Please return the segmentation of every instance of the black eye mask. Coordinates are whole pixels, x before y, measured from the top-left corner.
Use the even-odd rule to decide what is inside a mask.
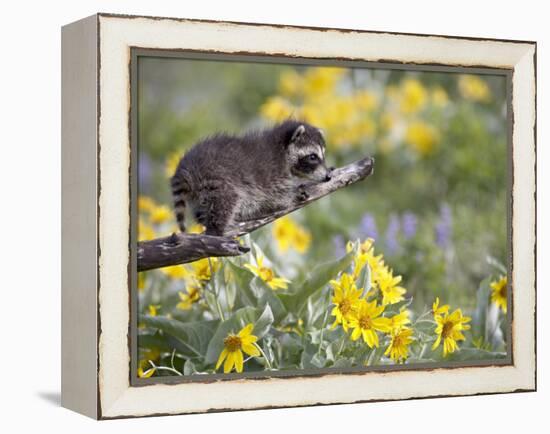
[[[295,167],[296,169],[297,170],[303,173],[312,173],[320,164],[320,162],[318,158],[310,158],[310,156],[306,156],[299,159]]]

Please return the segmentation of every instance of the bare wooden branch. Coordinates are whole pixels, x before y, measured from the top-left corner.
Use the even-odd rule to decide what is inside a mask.
[[[373,173],[374,159],[368,157],[333,171],[331,180],[327,182],[306,184],[300,187],[296,194],[297,199],[294,205],[258,219],[239,222],[222,237],[200,234],[189,234],[181,233],[149,241],[139,242],[137,255],[138,271],[143,271],[190,262],[207,257],[237,256],[249,251],[248,247],[243,246],[234,238],[251,232],[285,215],[303,207],[337,190],[362,180]]]

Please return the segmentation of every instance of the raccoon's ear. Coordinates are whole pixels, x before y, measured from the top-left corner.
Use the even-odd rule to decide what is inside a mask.
[[[296,142],[304,133],[305,131],[305,126],[303,125],[299,125],[293,133],[291,139],[290,138],[290,143]]]

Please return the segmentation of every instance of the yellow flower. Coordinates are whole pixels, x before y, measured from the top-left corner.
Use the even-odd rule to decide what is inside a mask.
[[[448,313],[450,307],[449,305],[445,305],[439,306],[440,302],[440,301],[439,297],[436,297],[436,299],[432,306],[432,312],[434,316],[434,317],[443,315]]]
[[[279,250],[284,253],[291,247],[300,253],[305,253],[311,244],[311,233],[299,225],[289,216],[285,216],[278,219],[274,222],[272,231]]]
[[[157,206],[155,202],[152,198],[145,196],[140,196],[138,199],[138,209],[140,212],[151,213],[156,207]]]
[[[471,328],[467,323],[472,319],[462,315],[461,309],[457,309],[453,313],[435,316],[435,320],[437,324],[435,331],[437,337],[431,349],[435,350],[443,340],[443,355],[446,356],[458,349],[458,341],[462,341],[466,339],[462,332]]]
[[[384,306],[378,306],[375,300],[371,302],[361,299],[359,301],[356,313],[350,319],[349,324],[353,329],[351,336],[351,340],[356,340],[362,336],[363,340],[371,348],[379,346],[379,339],[376,331],[387,332],[391,332],[391,322],[389,318],[380,317],[384,310]]]
[[[304,77],[304,92],[307,97],[315,99],[323,96],[332,93],[337,83],[345,72],[346,69],[334,67],[315,67],[308,69]]]
[[[160,224],[165,222],[169,220],[170,219],[172,214],[170,208],[164,205],[155,208],[151,213],[150,217],[150,221],[155,224]]]
[[[169,277],[173,279],[183,279],[188,278],[190,274],[188,270],[182,265],[175,265],[173,266],[165,267],[160,269],[161,272]]]
[[[155,373],[156,369],[157,368],[152,367],[144,371],[142,367],[138,367],[137,374],[139,378],[149,378]]]
[[[492,287],[491,301],[497,305],[505,314],[507,311],[507,276],[501,276],[497,281],[493,281],[490,285],[491,289]]]
[[[390,324],[392,331],[393,332],[394,332],[402,328],[411,322],[409,316],[409,311],[405,309],[398,314],[397,314],[390,318]]]
[[[195,261],[190,264],[193,271],[193,277],[200,281],[205,281],[210,280],[212,273],[218,271],[221,266],[220,260],[214,257],[206,258]]]
[[[353,278],[349,274],[345,273],[341,276],[339,281],[333,280],[330,282],[334,290],[334,295],[331,302],[335,305],[330,314],[336,318],[332,326],[334,328],[337,324],[341,324],[346,333],[348,329],[349,322],[357,309],[362,292],[362,289],[357,289]]]
[[[378,287],[383,297],[382,302],[383,305],[393,304],[403,300],[404,299],[403,295],[406,293],[406,289],[400,286],[398,286],[402,279],[401,276],[394,276],[391,270],[385,268],[380,270],[377,277],[378,279]]]
[[[149,362],[150,361],[156,362],[160,356],[160,352],[157,347],[145,350],[142,357],[139,361],[138,367],[137,374],[139,378],[148,378],[152,376],[155,372],[156,368],[152,367],[145,369],[149,366],[151,366]]]
[[[382,254],[376,256],[374,252],[374,239],[369,238],[359,245],[357,253],[354,259],[354,267],[352,275],[354,279],[357,279],[365,265],[368,264],[370,268],[371,276],[371,286],[373,286],[378,279],[379,274],[386,268],[384,263]],[[349,242],[346,247],[347,252],[351,251],[353,247],[353,243]]]
[[[151,316],[157,316],[158,312],[158,309],[162,306],[158,305],[148,305],[148,314]]]
[[[433,126],[429,125],[422,121],[414,121],[408,125],[405,135],[405,139],[410,146],[418,153],[423,156],[431,154],[435,149],[436,145],[438,145],[440,138],[439,132]]]
[[[167,178],[171,178],[175,173],[178,165],[183,155],[183,151],[179,150],[175,150],[177,151],[172,152],[168,157],[165,164],[165,175]]]
[[[448,96],[446,92],[441,86],[436,86],[438,87],[433,88],[431,92],[431,99],[433,104],[437,107],[443,107],[447,105],[448,101]]]
[[[197,285],[190,285],[186,287],[186,293],[179,291],[178,294],[180,301],[176,306],[178,309],[185,310],[190,310],[193,304],[200,299],[200,287]]]
[[[392,359],[397,363],[404,362],[408,358],[409,346],[413,341],[412,334],[413,336],[413,330],[407,327],[404,327],[399,329],[393,330],[391,336],[391,341],[389,345],[384,354]]]
[[[291,117],[294,111],[294,108],[288,101],[281,97],[277,96],[269,97],[266,102],[260,107],[260,111],[263,117],[276,122],[279,122]]]
[[[371,111],[375,109],[378,103],[377,98],[373,93],[367,90],[363,90],[358,92],[353,95],[353,100],[356,106],[360,109],[367,111]]]
[[[293,68],[282,73],[279,78],[279,85],[278,83],[279,92],[285,96],[293,97],[301,93],[303,84],[303,79],[301,75],[297,73]]]
[[[459,79],[458,85],[459,91],[463,97],[469,100],[481,102],[489,102],[491,99],[491,93],[490,89],[485,80],[482,79],[475,75],[462,75]]]
[[[139,272],[138,275],[138,283],[137,288],[138,286],[138,291],[142,292],[145,288],[146,276],[146,272]]]
[[[260,352],[255,344],[258,338],[252,334],[253,328],[253,324],[249,323],[244,328],[239,331],[237,335],[229,334],[224,340],[224,348],[220,354],[215,368],[217,371],[225,359],[224,368],[224,373],[230,373],[234,366],[237,373],[241,373],[243,370],[243,351],[250,356],[255,357],[259,356]]]
[[[141,241],[145,241],[154,239],[156,235],[154,229],[141,218],[139,218],[138,223],[138,240]]]
[[[198,223],[196,223],[187,228],[186,232],[190,234],[202,234],[206,229],[207,228],[203,225]]]
[[[270,268],[264,265],[264,258],[260,255],[255,258],[257,264],[255,265],[248,263],[243,266],[259,277],[273,290],[280,289],[280,288],[284,289],[288,288],[289,280],[281,277],[276,277],[274,271]]]
[[[412,114],[421,110],[426,104],[428,95],[426,90],[419,80],[416,79],[408,78],[401,83],[401,89],[400,110],[406,114]]]

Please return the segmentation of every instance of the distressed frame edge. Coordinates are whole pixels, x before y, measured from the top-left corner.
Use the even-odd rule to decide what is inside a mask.
[[[533,383],[529,382],[525,388],[520,387],[516,389],[512,390],[492,392],[482,392],[478,394],[507,393],[515,391],[529,391],[536,390],[536,341],[534,341],[535,352],[534,355],[534,376]],[[475,394],[479,393],[468,393],[470,394],[446,395],[438,395],[416,396],[397,398],[393,399],[418,399],[436,396],[461,396]],[[101,418],[111,418],[126,417],[145,416],[146,414],[133,415],[123,414],[113,415],[110,411],[104,412],[112,414],[106,414]],[[272,407],[299,406],[330,404],[325,402],[317,402],[319,403],[299,404],[275,405]],[[536,163],[536,105],[534,108],[534,125],[533,125],[535,137],[534,136],[535,165]],[[533,58],[536,63],[536,43],[535,43],[528,46],[526,52],[533,48]],[[189,411],[187,412],[183,410],[178,412],[154,413],[158,415],[163,414],[171,414],[194,413],[198,411]],[[533,82],[536,99],[536,67],[534,70]],[[355,402],[367,402],[385,400],[387,399],[370,399],[366,400],[352,401]],[[214,408],[205,410],[206,411],[220,411],[229,410],[228,408]],[[535,227],[535,262],[536,260],[536,213],[534,217]],[[236,408],[230,410],[246,409],[251,409],[256,407]],[[536,297],[535,300],[535,306],[534,317],[536,321]],[[535,195],[536,193],[536,177],[535,179]],[[339,403],[345,403],[343,402],[334,402],[334,404]],[[433,36],[431,35],[421,35],[424,36]],[[260,408],[269,408],[267,407],[257,407]],[[300,29],[300,27],[296,27],[295,29]],[[450,39],[454,39],[452,36]],[[497,41],[502,42],[502,40]]]

